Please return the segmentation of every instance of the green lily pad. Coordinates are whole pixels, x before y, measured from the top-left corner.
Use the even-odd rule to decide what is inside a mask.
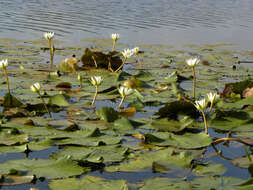
[[[65,97],[63,96],[65,95],[60,94],[56,94],[58,95],[55,95],[49,98],[49,100],[48,104],[60,106],[68,106],[69,104]]]
[[[49,186],[51,190],[59,190],[63,189],[68,190],[102,190],[100,189],[107,190],[128,190],[128,186],[125,180],[108,180],[98,177],[92,176],[88,176],[88,175],[81,179],[81,180],[73,178],[66,179],[54,180],[50,182]]]
[[[212,141],[209,136],[204,133],[195,133],[197,134],[191,133],[185,133],[182,135],[177,135],[172,133],[166,132],[159,132],[155,134],[145,134],[145,141],[147,144],[151,144],[161,146],[174,146],[180,148],[190,149],[194,149],[209,146],[212,142]],[[192,140],[193,138],[194,140],[194,141]]]
[[[96,111],[96,113],[100,119],[105,121],[108,122],[112,122],[119,118],[119,112],[116,111],[112,108],[107,107],[103,107]]]
[[[45,177],[49,179],[68,177],[82,174],[84,171],[83,167],[78,166],[76,162],[66,157],[64,157],[57,160],[43,159],[32,160],[28,159],[18,160],[11,160],[0,164],[0,173],[3,174],[8,174],[10,170],[15,170],[19,171],[28,172],[28,174],[35,175],[39,178],[40,177]]]

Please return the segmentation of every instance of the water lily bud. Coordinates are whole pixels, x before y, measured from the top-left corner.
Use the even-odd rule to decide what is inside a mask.
[[[196,58],[191,58],[186,60],[187,65],[191,67],[195,67],[200,61],[200,59]]]
[[[82,79],[82,77],[79,72],[77,79],[78,78],[79,81],[83,80]]]
[[[139,47],[136,47],[132,49],[133,53],[136,55],[140,54],[139,53]]]
[[[124,97],[131,94],[133,91],[131,88],[126,88],[128,87],[121,86],[119,89],[119,93],[120,93],[122,97]]]
[[[119,39],[120,35],[116,33],[113,33],[112,35],[111,33],[111,37],[113,41],[117,41]]]
[[[91,78],[91,82],[94,86],[98,86],[102,83],[103,79],[101,76],[92,76]]]
[[[213,93],[211,92],[207,94],[208,101],[212,103],[213,102],[220,96],[216,93]]]
[[[43,36],[46,38],[44,39],[51,40],[54,36],[54,32],[45,32],[47,33],[43,33]]]
[[[31,85],[30,89],[31,87],[31,91],[35,92],[39,92],[41,88],[40,83],[36,82],[38,83],[36,83],[32,85]]]
[[[195,104],[194,104],[197,109],[201,111],[202,111],[207,107],[208,101],[207,103],[206,99],[201,99],[203,100],[195,101]]]
[[[5,60],[1,60],[0,63],[0,68],[2,68],[2,69],[7,67],[8,65],[8,60],[6,58]]]

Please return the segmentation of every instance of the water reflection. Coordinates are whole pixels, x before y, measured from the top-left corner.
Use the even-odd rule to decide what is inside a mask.
[[[70,41],[77,41],[82,38],[100,36],[107,38],[110,33],[116,31],[122,34],[126,42],[165,43],[172,43],[195,42],[199,43],[212,42],[233,42],[248,46],[253,42],[247,38],[251,36],[250,30],[253,30],[253,1],[249,0],[242,1],[238,0],[159,0],[155,1],[151,0],[143,0],[139,1],[131,0],[127,1],[119,0],[109,0],[105,1],[101,0],[92,1],[78,0],[67,0],[63,1],[53,0],[11,0],[2,0],[0,3],[0,26],[1,37],[19,37],[23,39],[36,38],[44,31],[54,31],[63,39]]]

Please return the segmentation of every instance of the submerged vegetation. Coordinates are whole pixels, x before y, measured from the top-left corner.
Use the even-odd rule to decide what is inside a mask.
[[[64,47],[62,42],[55,40],[52,46],[52,37],[57,38],[52,32],[46,39],[23,42],[16,40],[0,39],[1,66],[5,77],[0,78],[1,111],[0,118],[0,164],[1,186],[22,185],[28,183],[30,187],[40,188],[39,183],[44,180],[49,189],[118,189],[124,190],[173,189],[242,189],[252,189],[252,159],[253,119],[252,108],[253,104],[252,75],[253,67],[246,61],[253,60],[253,53],[249,51],[236,51],[224,44],[198,46],[187,44],[180,51],[169,46],[143,45],[131,49],[119,43],[119,34],[113,34],[110,40],[98,39],[84,39],[82,47]],[[50,67],[46,64],[49,60]],[[8,74],[6,69],[8,64]]]

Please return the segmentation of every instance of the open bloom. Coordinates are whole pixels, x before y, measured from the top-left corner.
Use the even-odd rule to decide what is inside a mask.
[[[8,65],[8,60],[6,58],[5,60],[1,60],[0,63],[0,68],[2,68],[2,69],[7,67]]]
[[[93,76],[92,75],[91,80],[92,85],[97,86],[98,86],[102,83],[103,79],[101,76]]]
[[[191,67],[195,67],[200,61],[200,59],[196,58],[191,58],[186,60],[187,65]]]
[[[117,41],[119,39],[120,35],[116,33],[113,33],[112,35],[111,33],[111,37],[113,41]]]
[[[125,49],[121,52],[125,59],[130,58],[133,54],[133,50],[131,49]]]
[[[208,101],[212,103],[213,102],[217,99],[215,98],[218,98],[220,96],[216,93],[213,93],[211,92],[207,94]]]
[[[121,86],[119,89],[119,93],[120,93],[122,97],[124,97],[131,94],[133,91],[131,88],[126,88],[128,87]]]
[[[31,87],[31,91],[35,92],[39,92],[41,88],[40,83],[36,82],[38,83],[36,83],[32,85],[31,85],[30,89]]]
[[[195,101],[195,104],[194,104],[197,109],[201,111],[202,111],[206,108],[208,103],[205,98],[204,99],[197,101]]]
[[[54,37],[54,32],[45,32],[47,33],[43,33],[43,34],[45,38],[45,39],[50,40]]]
[[[139,47],[136,47],[132,49],[133,53],[136,55],[140,54],[139,53]]]

